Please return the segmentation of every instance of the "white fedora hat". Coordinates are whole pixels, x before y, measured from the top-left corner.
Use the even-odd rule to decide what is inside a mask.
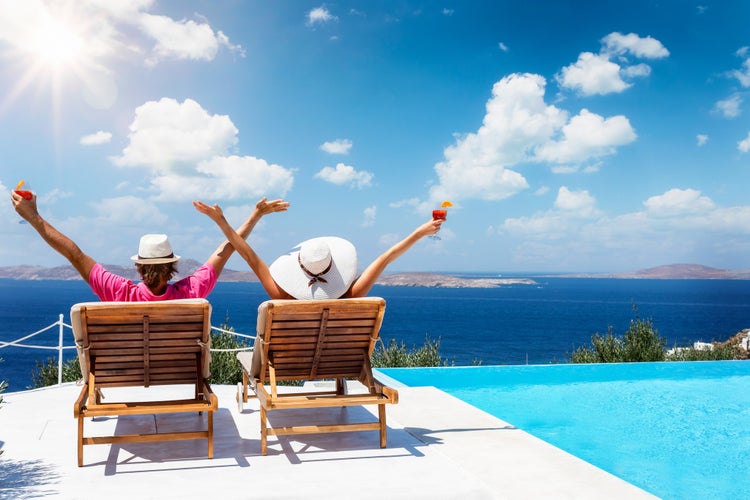
[[[346,293],[357,276],[357,254],[354,245],[347,240],[337,237],[320,237],[305,241],[297,245],[288,253],[281,256],[270,265],[270,273],[278,285],[290,295],[298,299],[334,299],[339,298]]]
[[[180,257],[174,254],[166,234],[146,234],[141,237],[139,245],[138,254],[132,256],[131,260],[139,264],[161,264],[174,262],[178,261]]]

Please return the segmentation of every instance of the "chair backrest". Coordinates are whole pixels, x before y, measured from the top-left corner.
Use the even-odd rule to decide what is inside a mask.
[[[315,300],[271,300],[260,304],[257,332],[261,340],[256,346],[253,375],[261,375],[261,380],[268,380],[267,365],[264,373],[261,366],[268,360],[272,360],[277,380],[311,380],[327,378],[357,378],[362,372],[364,360],[370,356],[378,339],[385,310],[385,300],[378,297],[368,297],[355,299]]]
[[[75,304],[71,309],[71,321],[76,343],[84,381],[88,380],[89,371],[94,374],[98,386],[140,386],[178,384],[194,384],[210,375],[210,325],[211,305],[206,299],[182,299],[177,300],[154,302],[95,302]]]

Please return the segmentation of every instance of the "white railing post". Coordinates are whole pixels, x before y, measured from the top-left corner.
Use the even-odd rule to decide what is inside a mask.
[[[62,377],[63,355],[63,337],[64,335],[63,314],[59,314],[59,332],[58,355],[58,385],[62,384]]]

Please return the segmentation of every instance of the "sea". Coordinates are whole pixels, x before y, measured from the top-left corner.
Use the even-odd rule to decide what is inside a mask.
[[[576,348],[591,344],[591,336],[597,333],[622,335],[636,318],[651,320],[658,333],[667,340],[667,347],[691,345],[695,342],[724,341],[750,326],[750,280],[687,280],[545,277],[522,276],[534,280],[534,284],[515,284],[493,288],[450,288],[374,286],[369,295],[384,297],[388,301],[381,336],[387,345],[393,340],[410,348],[423,346],[427,339],[440,342],[440,353],[449,365],[509,365],[565,363]],[[28,281],[0,279],[0,341],[11,342],[53,326],[22,342],[27,345],[56,346],[60,330],[54,324],[62,314],[64,323],[69,324],[69,310],[73,303],[98,300],[83,281]],[[229,325],[237,332],[254,336],[257,307],[267,297],[259,283],[219,282],[209,297],[213,307],[212,324],[216,326]],[[0,380],[8,383],[8,392],[30,389],[36,364],[56,355],[56,351],[15,347],[0,347]],[[73,346],[72,330],[64,328],[64,345]],[[499,277],[495,274],[476,274],[462,277]],[[74,348],[64,352],[66,361],[75,355]]]

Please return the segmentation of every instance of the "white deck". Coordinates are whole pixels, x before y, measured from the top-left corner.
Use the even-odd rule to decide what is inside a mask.
[[[376,432],[292,436],[279,439],[270,436],[268,456],[261,456],[257,400],[251,400],[241,414],[235,402],[235,386],[213,386],[219,398],[220,410],[215,416],[214,459],[206,459],[206,440],[84,446],[84,468],[76,467],[76,421],[73,416],[73,403],[81,388],[73,383],[43,389],[5,394],[0,413],[0,498],[131,499],[159,498],[274,499],[370,499],[387,500],[420,498],[439,499],[638,499],[655,497],[603,471],[434,388],[399,388],[400,404],[388,407],[388,447],[380,450]],[[87,435],[100,430],[122,434],[157,425],[163,430],[178,424],[205,426],[205,415],[163,415],[123,417],[86,422]],[[359,408],[314,410],[354,420],[367,409]],[[292,418],[288,413],[276,418]]]

